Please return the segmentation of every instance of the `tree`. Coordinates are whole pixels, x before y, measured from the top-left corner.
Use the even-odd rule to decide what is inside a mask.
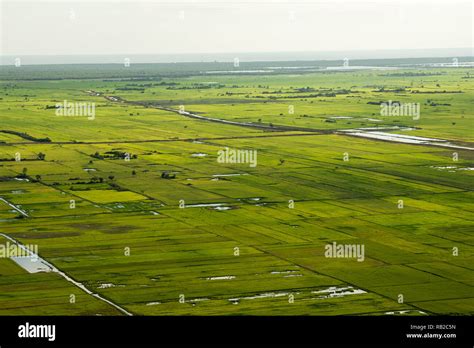
[[[45,160],[45,157],[47,155],[41,152],[39,154],[38,152],[37,158],[40,160]]]
[[[36,175],[35,177],[37,181],[40,181],[41,179],[41,175]]]

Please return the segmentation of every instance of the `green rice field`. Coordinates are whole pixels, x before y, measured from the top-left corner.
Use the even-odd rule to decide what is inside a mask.
[[[119,65],[101,77],[78,65],[66,76],[38,67],[25,67],[17,77],[14,67],[0,67],[0,245],[12,239],[23,245],[38,245],[38,256],[98,296],[93,296],[55,271],[30,272],[10,257],[0,257],[0,315],[276,315],[474,315],[474,76],[472,68],[427,67],[236,74],[226,73],[227,66],[219,66],[223,73],[200,73],[189,70],[173,72],[171,66],[152,73],[137,66],[123,75]],[[419,117],[381,115],[380,102],[419,103]],[[332,244],[364,246],[363,261],[351,256],[328,257],[326,250]],[[57,105],[66,102],[94,105],[95,115],[56,115]],[[435,139],[433,143],[400,142],[364,137],[372,131],[404,136]],[[255,155],[256,167],[245,161],[219,161],[219,152],[227,148]]]

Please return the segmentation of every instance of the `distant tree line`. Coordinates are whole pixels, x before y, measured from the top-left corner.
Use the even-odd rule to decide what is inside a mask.
[[[51,142],[51,140],[49,137],[43,138],[37,138],[28,134],[23,132],[19,132],[11,130],[0,130],[1,133],[16,135],[24,139],[36,142]]]

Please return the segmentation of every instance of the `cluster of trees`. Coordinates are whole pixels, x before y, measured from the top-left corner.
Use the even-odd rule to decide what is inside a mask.
[[[98,159],[126,159],[127,157],[130,159],[136,159],[139,157],[135,154],[131,154],[126,152],[120,151],[108,151],[103,154],[103,155],[98,152],[94,152],[96,153],[89,155],[92,157]]]
[[[161,178],[168,179],[172,179],[176,178],[176,174],[174,173],[170,173],[166,171],[164,171],[163,173],[162,171]]]
[[[424,105],[437,106],[451,106],[451,104],[447,103],[436,103],[435,101],[428,99],[426,104]]]
[[[25,166],[22,170],[22,173],[21,173],[17,175],[16,174],[16,178],[23,179],[27,179],[32,182],[37,182],[41,181],[42,178],[40,174],[34,176],[36,177],[32,178],[32,177],[28,175],[28,170]]]
[[[226,87],[224,84],[206,84],[196,83],[189,86],[182,86],[180,87],[172,86],[165,88],[168,90],[183,90],[202,89],[211,89],[213,88],[218,89]]]
[[[36,159],[27,158],[23,158],[22,161],[28,161],[41,160],[45,160],[46,154],[39,152]],[[18,160],[14,157],[10,158],[0,158],[0,161],[14,161]]]
[[[1,133],[16,135],[24,139],[36,142],[51,142],[51,140],[49,137],[43,138],[37,138],[28,134],[23,132],[19,132],[11,130],[0,130]]]

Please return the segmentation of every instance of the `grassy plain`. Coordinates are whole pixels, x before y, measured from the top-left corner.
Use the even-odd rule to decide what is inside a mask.
[[[136,315],[313,315],[474,314],[474,254],[473,151],[395,143],[351,137],[340,133],[269,130],[202,121],[155,108],[165,106],[220,119],[276,126],[283,125],[324,131],[365,127],[413,127],[417,129],[397,133],[445,139],[473,147],[474,85],[468,68],[369,70],[276,75],[197,75],[133,80],[82,79],[0,80],[0,130],[25,133],[37,139],[48,137],[52,142],[32,141],[16,134],[0,132],[0,197],[27,213],[27,218],[0,200],[0,231],[26,244],[38,244],[39,255],[79,282]],[[0,314],[66,315],[119,315],[116,309],[86,294],[54,273],[28,273],[9,259],[0,259]],[[380,116],[380,106],[373,103],[389,100],[421,104],[420,120],[408,117]],[[56,116],[51,106],[64,101],[95,103],[96,118]],[[324,257],[325,245],[332,243],[365,245],[365,260]],[[217,162],[218,151],[224,148],[258,150],[258,165]],[[106,153],[128,153],[134,155],[129,161]],[[176,174],[174,179],[162,178],[164,172]],[[119,97],[123,102],[111,101],[103,96]],[[70,303],[70,294],[76,295],[76,303]],[[21,161],[14,161],[16,153],[21,154]]]

